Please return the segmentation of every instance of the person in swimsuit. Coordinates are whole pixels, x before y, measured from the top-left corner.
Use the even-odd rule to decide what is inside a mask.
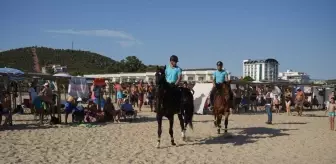
[[[285,99],[286,107],[286,111],[288,116],[291,115],[292,115],[291,112],[291,105],[292,93],[291,93],[289,88],[287,88],[285,94]]]
[[[141,109],[143,105],[144,101],[144,91],[145,93],[144,89],[142,80],[141,80],[138,85],[137,88],[138,86],[138,92],[139,90],[138,95],[138,102],[139,112],[141,112]]]
[[[298,87],[295,99],[295,108],[297,111],[299,116],[302,116],[303,106],[303,105],[305,98],[304,92],[299,88]]]
[[[122,103],[123,99],[123,95],[122,88],[120,84],[116,84],[115,88],[117,92],[117,102],[118,108]]]
[[[329,114],[328,112],[330,125],[330,130],[334,130],[334,124],[335,116],[336,106],[335,99],[336,98],[332,97],[331,96],[330,101],[328,108],[328,110]]]
[[[150,106],[151,112],[153,112],[153,106],[154,96],[152,87],[149,87],[147,94],[148,103]]]

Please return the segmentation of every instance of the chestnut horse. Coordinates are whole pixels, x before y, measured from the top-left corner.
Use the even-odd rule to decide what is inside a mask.
[[[171,144],[176,145],[174,141],[173,133],[174,115],[177,114],[179,119],[182,133],[182,138],[185,139],[185,134],[187,125],[189,125],[191,129],[193,128],[192,121],[193,116],[194,112],[193,100],[193,96],[189,89],[175,86],[171,86],[171,85],[167,83],[165,75],[165,69],[159,68],[158,66],[155,76],[156,81],[155,106],[156,117],[158,125],[158,132],[157,148],[161,147],[160,146],[162,130],[162,120],[165,116],[169,121],[169,132],[171,139]]]
[[[220,132],[222,116],[224,115],[225,117],[225,133],[227,133],[228,120],[230,113],[230,108],[232,104],[232,100],[230,98],[230,82],[225,82],[220,86],[216,86],[218,87],[215,92],[214,99],[214,107],[213,111],[214,117],[214,123],[217,128],[218,135]]]

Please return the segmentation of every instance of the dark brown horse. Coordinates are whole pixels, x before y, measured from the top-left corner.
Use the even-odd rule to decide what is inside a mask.
[[[225,133],[227,133],[228,120],[230,113],[230,108],[232,105],[232,101],[230,95],[230,82],[225,82],[221,85],[219,86],[215,86],[217,87],[216,90],[214,97],[214,107],[213,111],[214,117],[214,123],[217,128],[218,135],[220,132],[222,116],[224,115],[225,117]]]
[[[165,68],[156,68],[158,69],[155,75],[156,80],[155,107],[156,117],[158,125],[158,133],[157,148],[160,148],[162,129],[162,120],[165,116],[169,121],[169,132],[171,139],[171,144],[176,146],[174,139],[173,133],[174,115],[177,114],[180,122],[181,130],[182,134],[182,138],[185,139],[185,134],[187,125],[193,128],[192,124],[192,120],[194,112],[193,100],[193,96],[189,89],[175,86],[171,86],[171,85],[167,83],[165,76]]]

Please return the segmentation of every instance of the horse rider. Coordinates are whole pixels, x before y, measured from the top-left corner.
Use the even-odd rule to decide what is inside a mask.
[[[180,82],[182,79],[182,69],[178,66],[177,65],[178,61],[178,57],[176,55],[172,55],[170,58],[170,62],[167,66],[166,64],[165,72],[166,80],[171,86],[178,86]]]
[[[178,66],[177,65],[178,61],[179,61],[177,56],[176,55],[172,55],[170,58],[170,62],[165,68],[165,76],[166,80],[169,85],[169,90],[170,94],[169,94],[172,98],[176,98],[178,97],[173,95],[177,95],[178,89],[179,84],[182,79],[182,69]]]
[[[228,74],[223,68],[223,63],[220,61],[219,61],[215,64],[217,65],[217,69],[213,74],[213,87],[210,93],[210,101],[212,108],[214,104],[214,94],[216,90],[221,88],[223,83],[229,81],[228,78]],[[230,87],[230,99],[231,99],[233,94]]]

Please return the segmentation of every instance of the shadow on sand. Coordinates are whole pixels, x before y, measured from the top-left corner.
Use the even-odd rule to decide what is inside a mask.
[[[36,124],[15,124],[11,126],[5,125],[7,126],[2,126],[0,127],[0,131],[5,131],[20,130],[32,130],[41,129],[45,129],[56,128],[53,126],[47,126]]]
[[[219,136],[201,140],[197,143],[195,144],[202,144],[200,145],[207,144],[224,144],[231,143],[235,146],[238,146],[246,144],[251,143],[257,142],[260,139],[266,138],[270,138],[282,136],[287,136],[290,134],[284,132],[292,130],[299,130],[297,129],[277,129],[262,127],[250,127],[246,128],[235,128],[230,130],[242,130],[237,134],[233,135],[223,134],[219,134]]]
[[[279,125],[284,124],[284,125],[288,124],[297,125],[301,125],[309,123],[307,122],[285,122],[283,123],[273,123],[273,125]]]
[[[303,117],[329,117],[325,115],[323,115],[309,114],[304,114]]]

